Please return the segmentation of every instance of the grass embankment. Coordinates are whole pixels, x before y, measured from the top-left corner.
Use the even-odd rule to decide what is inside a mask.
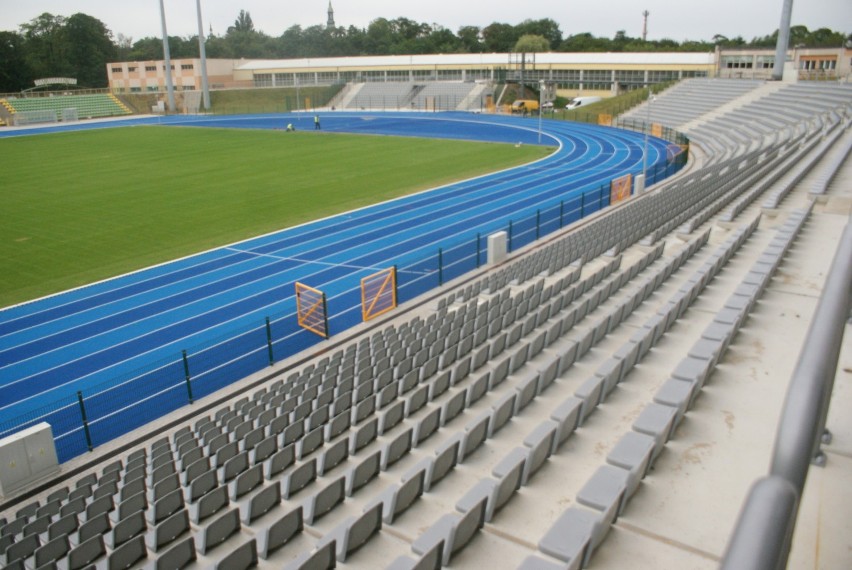
[[[0,151],[7,166],[0,194],[3,206],[0,219],[0,308],[233,242],[454,181],[538,159],[552,150],[527,144],[520,148],[509,145],[456,141],[272,131],[162,127],[133,127],[5,139],[0,140]]]

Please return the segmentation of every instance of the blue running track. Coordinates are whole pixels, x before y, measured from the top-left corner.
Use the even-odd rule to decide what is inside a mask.
[[[330,330],[334,335],[361,321],[360,279],[395,264],[399,270],[399,301],[406,301],[476,267],[483,260],[486,235],[510,227],[513,250],[609,204],[609,181],[627,173],[642,173],[644,135],[596,126],[545,120],[541,144],[559,147],[556,153],[534,163],[450,185],[230,245],[145,270],[0,311],[0,437],[42,420],[51,423],[62,462],[87,450],[77,392],[85,402],[92,445],[99,445],[188,403],[190,389],[197,399],[269,365],[268,331],[275,361],[324,341],[296,324],[294,286],[297,280],[327,293]],[[356,113],[322,113],[322,132],[431,137],[532,144],[539,142],[538,120],[468,114]],[[174,118],[143,121],[177,126],[281,129],[291,121],[301,130],[313,129],[311,116],[255,115],[218,118]],[[667,142],[650,136],[647,168],[661,178],[675,172],[666,157]],[[35,134],[59,129],[51,127],[24,133]],[[121,121],[109,127],[139,124]]]

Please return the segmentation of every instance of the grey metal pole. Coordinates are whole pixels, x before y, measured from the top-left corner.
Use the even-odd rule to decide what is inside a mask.
[[[650,112],[651,104],[654,100],[653,94],[649,86],[649,92],[646,111],[646,121],[644,127],[645,134],[644,135],[643,164],[642,173],[644,182],[647,188],[647,178],[646,174],[647,168],[648,144],[649,140],[650,122]]]
[[[201,67],[202,91],[203,103],[205,110],[209,112],[211,108],[207,69],[207,61],[201,9],[201,0],[197,0],[198,35],[200,63]]]
[[[784,0],[778,37],[776,47],[775,58],[772,75],[772,79],[778,81],[783,78],[783,72],[786,59],[786,52],[788,47],[793,0]]]
[[[162,32],[163,39],[164,59],[164,71],[166,76],[167,98],[169,111],[174,113],[176,108],[175,102],[173,81],[172,78],[170,52],[169,48],[165,14],[163,0],[160,0],[160,5]]]

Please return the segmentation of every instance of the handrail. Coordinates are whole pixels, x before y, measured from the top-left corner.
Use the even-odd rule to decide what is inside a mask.
[[[745,568],[767,570],[785,567],[791,544],[795,520],[810,464],[824,462],[824,456],[820,450],[846,322],[849,315],[852,290],[852,224],[847,223],[835,255],[787,392],[776,436],[769,476],[758,481],[750,491],[728,545],[721,567],[727,569]]]

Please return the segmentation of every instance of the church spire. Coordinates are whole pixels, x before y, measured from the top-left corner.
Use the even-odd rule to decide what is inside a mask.
[[[331,1],[329,1],[327,27],[335,27],[334,17],[334,13]]]

